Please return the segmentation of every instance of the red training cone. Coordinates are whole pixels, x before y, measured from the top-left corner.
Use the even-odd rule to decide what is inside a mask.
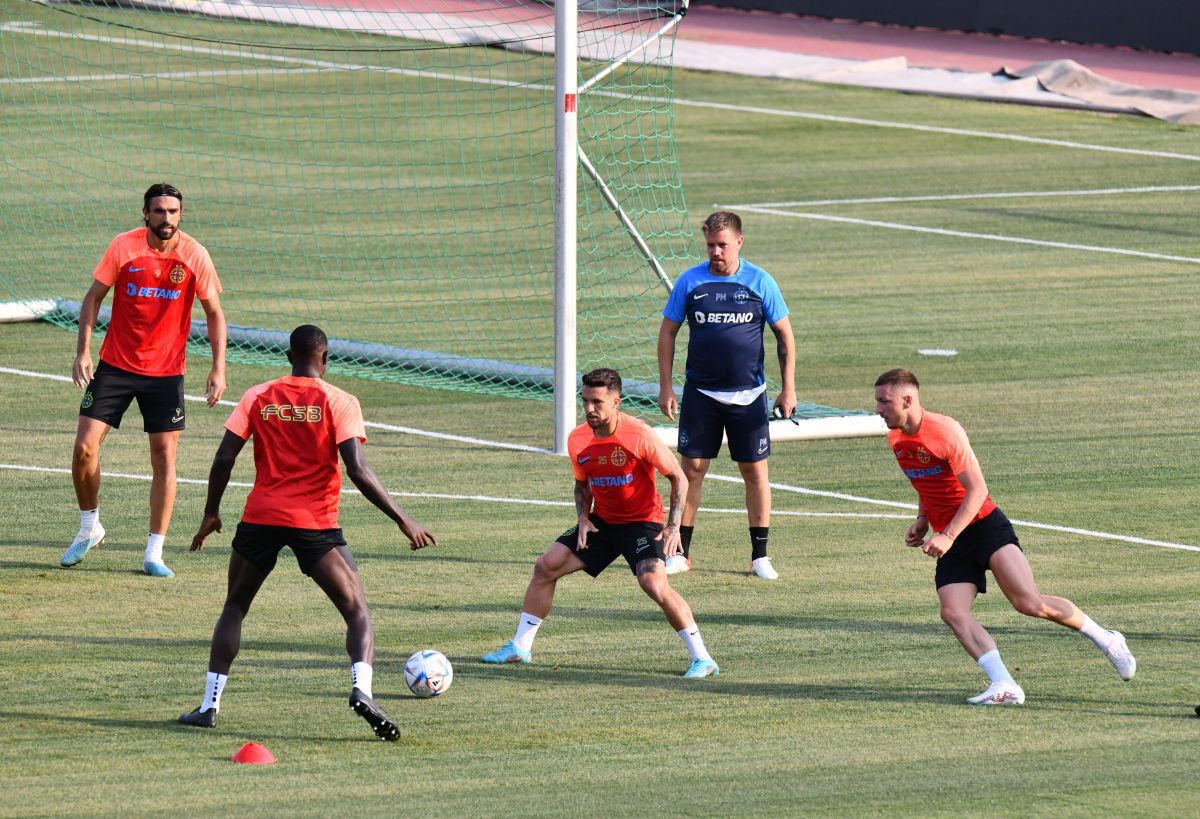
[[[249,742],[244,745],[233,755],[232,760],[237,763],[252,764],[274,764],[276,760],[272,753],[262,744],[254,742]]]

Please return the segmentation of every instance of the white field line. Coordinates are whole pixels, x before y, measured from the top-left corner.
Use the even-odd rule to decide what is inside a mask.
[[[482,502],[547,507],[574,508],[574,502],[496,496],[419,492],[389,492],[392,496],[404,498]],[[870,519],[894,519],[907,520],[910,516],[906,515],[878,513],[814,512],[771,510],[773,516]],[[70,469],[59,467],[44,467],[28,465],[0,463],[0,470],[68,475],[72,474]],[[152,475],[106,471],[101,474],[108,479],[118,478],[148,482],[152,480]],[[717,508],[701,507],[700,511],[711,513],[745,515],[745,508]],[[177,477],[177,484],[207,486],[207,479],[201,479]],[[230,481],[228,486],[246,488],[252,488],[252,483]],[[341,495],[361,495],[356,489],[341,489]]]
[[[1154,186],[1076,190],[1050,191],[989,192],[962,194],[924,195],[794,201],[760,202],[723,206],[735,210],[742,208],[787,208],[837,205],[880,204],[977,200],[1012,198],[1072,197],[1171,192],[1191,192],[1200,191],[1200,185],[1177,185],[1173,186]]]
[[[1200,547],[1091,530],[1018,520],[1013,523],[1024,526],[1115,541],[1166,548],[1200,552]],[[514,449],[534,454],[559,456],[550,450],[534,448],[523,445],[431,432],[387,424],[367,424],[373,427],[391,431],[506,449]],[[866,504],[912,510],[916,508],[916,504],[878,499],[783,484],[773,482],[770,487],[781,491]],[[497,498],[488,496],[445,495],[436,493],[393,493],[400,497],[435,498],[557,506],[574,506],[571,502],[551,501],[535,501],[517,498]],[[908,515],[773,511],[771,515],[806,517],[878,517],[906,519]],[[71,382],[70,378],[60,375],[0,367],[1,373]],[[70,474],[68,469],[0,464],[0,469],[50,472]],[[710,474],[707,479],[733,483],[743,483],[742,478]],[[142,480],[149,480],[149,476],[120,473],[103,473],[110,476]],[[702,511],[725,513],[744,513],[744,509],[731,510],[702,508]],[[204,484],[207,480],[178,478],[178,482]],[[185,396],[189,401],[204,401],[203,396]],[[234,402],[221,401],[227,406]],[[234,486],[250,486],[243,483]]]
[[[1200,264],[1200,258],[1178,256],[1118,248],[1069,243],[928,227],[906,224],[806,212],[789,211],[773,208],[742,205],[740,211],[800,219],[834,222],[903,231],[1026,245],[1172,261],[1194,264]]]
[[[451,74],[354,63],[342,63],[263,53],[242,49],[225,49],[178,44],[153,40],[134,40],[96,35],[89,35],[44,29],[17,22],[0,24],[0,31],[32,36],[65,38],[195,54],[256,60],[342,71],[371,71],[450,80],[459,82],[552,91],[553,87],[547,84],[527,83],[457,74]],[[1200,162],[1198,155],[1101,145],[1022,135],[867,119],[863,118],[677,98],[654,98],[653,102],[734,112],[894,129],[1053,146],[1071,149]],[[590,91],[595,94],[621,98],[629,95],[616,92]]]

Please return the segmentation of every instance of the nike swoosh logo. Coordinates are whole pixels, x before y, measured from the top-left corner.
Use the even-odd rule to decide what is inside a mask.
[[[177,423],[183,420],[184,416],[180,415],[182,416],[174,417],[171,420],[172,423]]]
[[[585,456],[587,457],[580,458],[577,462],[581,465],[585,463],[592,458],[590,457],[592,456]]]
[[[128,268],[128,272],[132,273],[145,271],[144,270],[144,268],[136,268],[132,266]]]
[[[704,294],[700,294],[693,296],[694,300],[700,300],[707,297],[708,293],[702,293]]]

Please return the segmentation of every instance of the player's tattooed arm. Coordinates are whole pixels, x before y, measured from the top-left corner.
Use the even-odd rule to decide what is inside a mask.
[[[593,494],[590,485],[587,481],[576,480],[574,490],[574,498],[578,518],[582,519],[586,518],[591,511],[593,502]]]

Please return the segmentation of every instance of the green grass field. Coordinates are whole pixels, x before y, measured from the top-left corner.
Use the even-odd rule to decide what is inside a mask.
[[[0,815],[228,814],[665,815],[1182,816],[1200,813],[1198,640],[1200,556],[1194,551],[1069,532],[1076,529],[1199,547],[1196,416],[1200,237],[1193,190],[1129,192],[1129,188],[1200,185],[1199,131],[1141,119],[963,102],[795,83],[680,73],[676,130],[692,223],[717,205],[746,206],[746,256],[776,274],[791,305],[802,398],[833,406],[870,409],[873,378],[892,366],[911,366],[923,380],[926,406],[958,417],[971,435],[993,495],[1011,518],[1059,528],[1016,526],[1044,591],[1069,596],[1102,625],[1123,630],[1140,662],[1137,678],[1125,685],[1085,638],[1014,613],[995,590],[976,606],[1029,699],[1021,709],[977,710],[962,703],[986,681],[938,618],[929,559],[901,545],[905,509],[779,488],[771,544],[782,579],[770,585],[749,580],[740,485],[710,480],[694,546],[696,570],[677,579],[723,672],[705,681],[683,681],[684,647],[624,569],[565,579],[527,667],[488,668],[477,657],[510,638],[533,560],[572,520],[569,466],[561,457],[373,429],[366,451],[385,483],[397,493],[442,493],[400,500],[441,539],[438,547],[411,554],[387,520],[354,495],[343,500],[342,522],[362,571],[376,626],[378,700],[403,726],[401,743],[381,744],[345,705],[350,680],[340,618],[286,556],[251,610],[216,731],[184,729],[174,719],[199,703],[209,637],[223,598],[229,538],[247,489],[231,486],[223,509],[227,530],[198,555],[184,551],[203,510],[204,480],[228,410],[191,405],[179,461],[181,485],[165,558],[179,576],[163,582],[139,574],[148,492],[146,442],[135,410],[103,448],[102,514],[111,542],[72,571],[56,567],[78,524],[68,468],[79,392],[68,383],[2,371],[0,587],[0,757],[8,794]],[[336,378],[360,397],[368,421],[541,448],[551,441],[549,404]],[[891,502],[916,500],[881,438],[778,444],[771,477],[784,486]],[[74,336],[45,324],[0,325],[0,368],[69,375]],[[424,646],[443,650],[456,666],[452,690],[434,702],[408,697],[400,672],[407,655]],[[713,108],[707,102],[977,132],[973,135]],[[770,206],[766,203],[990,193],[1026,194],[1007,198]],[[280,761],[271,767],[234,766],[228,758],[248,740],[264,742]],[[283,369],[233,364],[228,398]],[[187,392],[201,392],[206,358],[193,352]],[[998,138],[1005,135],[1123,149],[1126,153]],[[100,255],[109,235],[69,237]],[[877,223],[939,229],[973,236],[908,232]],[[81,297],[88,270],[63,271]],[[1088,190],[1106,195],[1034,197],[1035,192]],[[918,356],[925,347],[957,349],[950,359]],[[1016,244],[982,236],[1028,239],[1077,247]],[[234,480],[253,480],[247,451]],[[195,218],[188,227],[203,242],[207,225]],[[724,459],[713,473],[736,474]]]

